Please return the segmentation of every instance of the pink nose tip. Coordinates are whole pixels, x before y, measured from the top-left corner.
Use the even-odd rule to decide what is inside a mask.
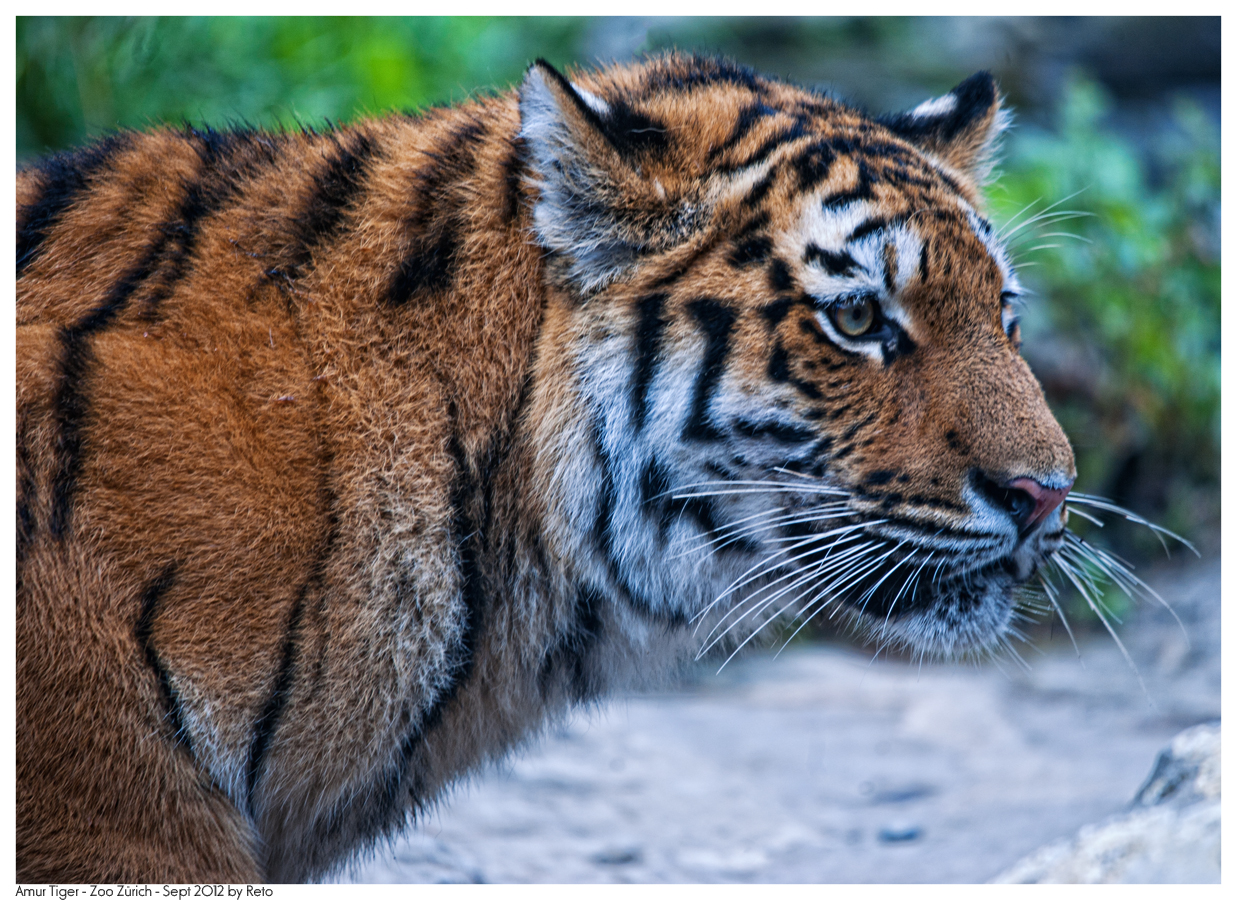
[[[1006,488],[1023,491],[1034,500],[1034,505],[1023,526],[1024,530],[1029,529],[1059,507],[1069,493],[1073,483],[1072,479],[1064,488],[1049,488],[1042,485],[1030,478],[1023,477],[1014,479],[1007,483]]]

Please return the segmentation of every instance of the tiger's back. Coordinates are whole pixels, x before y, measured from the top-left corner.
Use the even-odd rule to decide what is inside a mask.
[[[959,585],[983,572],[983,590],[881,589],[879,559],[835,593],[857,586],[887,621],[909,615],[908,639],[963,645],[1000,634],[1009,584],[1027,577],[1060,525],[1045,511],[999,509],[1027,478],[1050,494],[1073,476],[1070,451],[1021,359],[1004,311],[1011,273],[968,210],[998,109],[990,78],[936,110],[879,124],[843,106],[716,61],[672,57],[568,80],[539,63],[517,93],[321,133],[186,130],[122,133],[18,175],[18,864],[20,880],[296,881],[324,873],[434,799],[452,779],[535,732],[547,715],[661,666],[692,644],[692,620],[726,621],[718,593],[751,572],[756,591],[807,564],[836,575],[819,535],[833,533],[802,512],[823,495],[849,497],[843,525],[885,543],[887,563],[923,570],[942,546],[876,531],[910,508],[899,528],[943,533],[978,493],[1004,517],[982,541],[958,551]],[[734,487],[764,477],[777,489],[761,497],[695,495],[692,486],[710,478]],[[863,303],[873,304],[889,331],[838,336]],[[961,379],[951,350],[933,339],[952,328],[969,349]],[[765,516],[788,532],[744,532],[742,522]],[[819,298],[871,268],[875,287],[850,288]],[[817,553],[775,556],[779,539]],[[990,298],[972,309],[949,292]],[[762,599],[752,623],[778,611]]]

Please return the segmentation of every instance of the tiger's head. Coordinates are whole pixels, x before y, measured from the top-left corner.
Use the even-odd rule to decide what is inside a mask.
[[[536,438],[548,515],[563,538],[556,550],[592,589],[618,598],[638,617],[676,623],[712,621],[712,637],[749,635],[774,616],[849,613],[879,638],[930,654],[953,655],[992,646],[1008,631],[1023,586],[1065,539],[1065,498],[1076,476],[1072,449],[1022,356],[1016,308],[1022,289],[997,232],[983,216],[979,190],[1005,117],[992,76],[983,72],[905,114],[874,118],[820,95],[763,78],[721,61],[671,55],[637,65],[566,77],[540,61],[529,70],[520,92],[521,134],[537,191],[533,219],[550,287],[537,392],[546,424]]]

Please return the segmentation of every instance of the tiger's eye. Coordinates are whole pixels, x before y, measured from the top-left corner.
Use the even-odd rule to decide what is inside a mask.
[[[870,298],[858,298],[835,308],[833,314],[834,323],[843,334],[849,337],[857,337],[862,335],[870,329],[876,317],[875,301]]]

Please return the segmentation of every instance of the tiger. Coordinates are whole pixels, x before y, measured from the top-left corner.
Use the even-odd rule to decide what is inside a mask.
[[[667,676],[705,647],[734,648],[782,623],[836,616],[884,643],[943,658],[982,652],[1006,639],[1034,574],[1063,544],[1075,467],[1071,446],[1020,351],[1020,282],[982,196],[1008,116],[992,74],[983,71],[906,113],[876,115],[720,58],[673,53],[566,74],[538,59],[517,86],[448,105],[315,128],[168,126],[115,132],[17,173],[16,438],[17,877],[23,882],[292,882],[326,878],[415,820],[461,778],[526,743],[565,711]]]

